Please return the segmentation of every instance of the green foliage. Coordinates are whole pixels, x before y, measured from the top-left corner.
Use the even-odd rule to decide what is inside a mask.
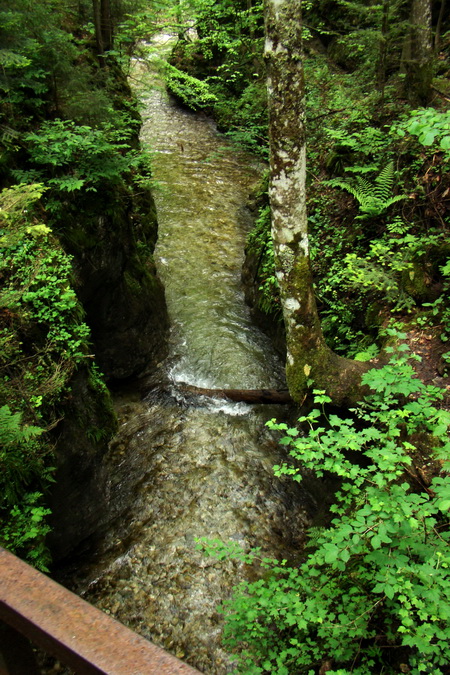
[[[38,473],[44,474],[44,470],[41,465],[40,449],[39,442],[35,440],[45,431],[40,427],[29,425],[22,425],[22,413],[12,413],[9,406],[5,405],[0,408],[0,458],[2,489],[2,498],[8,504],[13,505],[20,495],[20,487],[29,483],[33,474]]]
[[[111,53],[106,67],[100,67],[92,52],[94,41],[89,25],[83,26],[82,21],[91,18],[92,2],[83,10],[83,2],[78,5],[78,14],[61,0],[55,0],[50,7],[41,1],[32,5],[26,0],[4,0],[0,5],[0,37],[4,48],[0,53],[2,68],[0,75],[0,89],[4,95],[0,104],[0,150],[3,154],[0,170],[10,179],[10,170],[15,169],[14,177],[21,182],[52,181],[51,185],[67,192],[82,188],[95,189],[100,181],[109,180],[115,182],[134,165],[135,158],[127,144],[136,140],[139,120],[125,79]],[[119,42],[119,50],[135,28],[136,34],[143,30],[143,20],[133,22],[129,14],[129,25]],[[31,166],[22,149],[28,144],[32,155]],[[121,10],[133,9],[128,2],[120,2]],[[143,3],[133,2],[134,9],[143,9]],[[122,14],[115,3],[113,15]],[[45,157],[47,146],[51,154],[48,162]],[[127,58],[131,56],[132,45],[128,45]],[[120,17],[126,24],[126,16]]]
[[[171,62],[180,69],[204,82],[208,87],[207,91],[216,98],[207,100],[208,110],[212,112],[220,129],[227,132],[234,142],[268,158],[267,144],[267,101],[265,75],[263,60],[263,27],[262,2],[244,3],[234,0],[218,3],[207,0],[196,1],[185,6],[183,2],[177,11],[179,21],[183,15],[187,18],[183,32],[188,33],[194,22],[198,38],[191,42],[188,37],[181,39],[172,53]],[[179,95],[185,104],[190,105],[190,96],[196,102],[196,92],[182,90]]]
[[[0,87],[3,91],[4,98],[0,107],[0,116],[7,124],[23,129],[29,115],[38,117],[49,113],[53,107],[62,104],[66,96],[66,86],[72,65],[79,53],[70,30],[70,16],[65,4],[56,0],[52,5],[51,12],[45,3],[30,3],[25,0],[3,0],[0,6],[0,38],[8,53],[14,56],[7,59],[0,80]]]
[[[428,672],[443,675],[450,660],[450,565],[449,540],[450,479],[447,472],[435,477],[427,490],[415,479],[412,464],[417,434],[428,434],[428,444],[448,463],[450,414],[436,406],[444,395],[441,389],[423,384],[414,377],[406,345],[401,345],[389,364],[364,376],[364,382],[373,392],[352,412],[352,417],[324,416],[323,410],[329,399],[321,392],[316,392],[315,401],[321,406],[298,420],[307,433],[273,421],[268,425],[284,434],[281,440],[294,463],[275,467],[276,475],[288,475],[299,481],[305,468],[321,478],[325,473],[334,475],[339,482],[329,526],[312,532],[310,551],[298,567],[292,567],[285,561],[261,560],[258,550],[245,553],[216,542],[209,546],[210,554],[237,557],[247,563],[256,562],[266,571],[259,580],[242,584],[224,607],[226,616],[225,643],[239,653],[239,673],[314,674],[326,658],[332,661],[330,673],[367,675],[377,672],[395,675],[403,662],[413,675]]]
[[[46,517],[52,512],[42,505],[43,495],[39,492],[28,492],[21,496],[20,504],[15,504],[9,512],[7,520],[2,526],[0,532],[0,544],[44,572],[48,572],[48,566],[50,562],[49,552],[45,544],[45,537],[51,529],[46,522]]]
[[[107,193],[111,211],[116,207],[118,193],[128,209],[132,175],[136,180],[144,163],[139,156],[137,136],[140,119],[125,78],[112,53],[99,64],[92,27],[92,1],[84,0],[70,7],[64,0],[31,3],[27,0],[0,0],[0,190],[0,218],[0,543],[44,569],[48,562],[45,544],[47,510],[45,504],[52,474],[53,432],[71,406],[70,386],[78,369],[85,371],[90,392],[98,392],[99,410],[82,412],[90,420],[85,432],[93,441],[103,442],[114,426],[101,374],[95,372],[89,347],[89,330],[83,319],[83,310],[72,287],[72,258],[65,253],[53,232],[60,231],[77,217],[81,241],[92,237],[81,229],[87,218],[80,210],[91,208],[90,218],[102,216]],[[133,21],[128,11],[147,9],[143,0],[122,0],[111,5],[113,23],[124,22],[118,45],[118,56],[130,59],[134,42],[143,30],[143,18]],[[95,199],[85,193],[101,190],[103,194],[95,214]]]
[[[329,345],[333,350],[351,357],[367,348],[376,338],[376,334],[365,322],[365,317],[368,306],[368,301],[361,289],[349,284],[347,270],[344,261],[348,250],[357,251],[364,250],[355,234],[353,229],[342,227],[338,230],[330,220],[331,204],[322,193],[316,204],[310,203],[311,212],[308,219],[310,230],[310,255],[315,282],[315,290],[322,329]]]
[[[43,446],[37,440],[44,430],[42,428],[30,425],[22,425],[22,413],[12,413],[9,406],[5,405],[0,408],[0,492],[2,496],[0,502],[0,544],[25,558],[42,570],[47,571],[47,565],[49,561],[48,552],[45,547],[45,536],[49,530],[44,518],[51,512],[42,506],[42,494],[38,492],[28,492],[27,487],[38,475],[42,485],[50,481],[51,471],[44,463]]]
[[[439,111],[433,108],[425,108],[411,111],[408,117],[405,121],[394,128],[399,136],[404,137],[406,132],[417,137],[420,144],[426,147],[437,147],[444,152],[447,159],[450,159],[450,111]]]
[[[1,306],[10,313],[16,312],[21,322],[35,322],[46,330],[45,339],[45,347],[41,344],[42,353],[37,360],[43,360],[53,353],[57,354],[62,368],[68,363],[73,364],[84,361],[86,357],[86,347],[89,330],[81,320],[81,311],[75,293],[70,287],[70,278],[72,273],[71,258],[64,253],[49,236],[47,228],[41,224],[28,225],[25,213],[25,224],[16,219],[21,210],[17,205],[22,204],[22,212],[32,206],[32,201],[40,191],[38,185],[24,186],[20,185],[2,192],[2,203],[6,206],[6,216],[1,224],[5,227],[0,232],[4,236],[0,239],[2,254],[0,269],[4,283],[0,298]],[[9,202],[14,204],[15,216],[12,210],[7,210]]]
[[[275,275],[274,254],[273,243],[271,233],[270,207],[266,205],[260,208],[258,217],[253,228],[250,233],[247,240],[247,252],[254,255],[257,261],[257,265],[255,275],[258,279],[260,284],[259,286],[258,307],[265,313],[276,317],[280,315],[281,307],[279,293],[279,286]]]
[[[263,80],[258,80],[248,85],[236,101],[226,97],[224,91],[222,99],[218,94],[219,101],[214,108],[214,112],[219,124],[223,123],[224,128],[228,129],[227,134],[238,146],[243,147],[256,154],[268,160],[268,130],[267,107],[267,96],[266,85]]]
[[[174,66],[166,63],[165,79],[168,90],[177,98],[191,109],[196,110],[209,108],[217,101],[217,97],[211,92],[208,83],[200,80],[185,73]]]
[[[450,260],[440,269],[444,279],[442,293],[434,302],[428,303],[424,303],[424,307],[428,315],[425,320],[428,325],[437,326],[441,340],[446,344],[450,339],[450,306],[448,301],[450,290]],[[447,364],[449,363],[449,354],[447,351],[442,357]],[[422,315],[420,318],[424,318]]]
[[[42,168],[25,171],[12,171],[16,178],[24,182],[30,179],[45,182],[63,192],[69,192],[82,189],[96,191],[101,183],[107,181],[112,183],[120,181],[121,177],[137,160],[135,153],[122,154],[122,151],[129,150],[129,146],[117,131],[105,124],[100,130],[84,125],[77,125],[73,122],[58,119],[51,122],[44,122],[38,131],[26,134],[24,139],[28,146],[30,160],[34,165]]]
[[[364,218],[378,216],[385,212],[390,206],[397,202],[406,198],[406,195],[400,195],[392,196],[394,185],[394,167],[393,162],[389,162],[380,172],[372,183],[360,176],[357,176],[355,185],[346,180],[337,178],[328,181],[328,184],[334,187],[339,187],[351,193],[358,200],[361,213],[360,218]]]
[[[129,75],[132,64],[132,57],[145,58],[151,49],[149,41],[153,35],[161,30],[160,18],[157,12],[164,8],[168,12],[170,8],[164,7],[165,2],[152,2],[151,9],[146,2],[135,1],[132,3],[122,2],[120,8],[122,16],[118,17],[118,23],[115,31],[114,42],[114,50],[109,50],[108,55],[116,59],[123,72]]]
[[[407,231],[407,227],[399,217],[387,226],[387,232],[382,238],[371,240],[368,253],[363,257],[353,253],[348,253],[345,258],[344,265],[348,285],[359,289],[369,296],[378,292],[391,307],[393,311],[410,310],[416,305],[415,295],[422,299],[424,281],[415,277],[421,274],[431,251],[439,249],[446,239],[445,234],[439,231],[420,236],[415,235]],[[399,233],[403,231],[403,236]]]
[[[333,148],[334,152],[332,156],[328,161],[329,168],[342,171],[343,170],[350,171],[354,173],[365,174],[373,172],[377,170],[378,164],[373,161],[368,164],[368,160],[381,157],[387,153],[390,140],[387,134],[379,129],[368,124],[363,128],[349,132],[347,125],[349,120],[345,120],[345,124],[336,125],[330,128],[326,128],[327,137],[333,142]],[[362,165],[354,164],[355,161],[365,161]],[[345,159],[347,166],[344,165]]]
[[[45,189],[41,184],[15,186],[0,193],[0,274],[2,281],[0,296],[0,512],[1,523],[0,538],[2,544],[43,568],[47,565],[44,537],[48,529],[45,519],[48,512],[43,505],[43,495],[48,488],[52,473],[51,460],[52,445],[46,433],[61,417],[61,402],[67,394],[70,379],[74,370],[89,359],[87,345],[89,330],[82,320],[82,311],[70,283],[72,273],[71,260],[62,250],[46,225],[37,218],[36,204]]]
[[[366,54],[372,53],[384,44],[387,51],[387,77],[382,93],[374,85],[374,67],[366,70],[359,53],[353,60],[353,48],[346,48],[355,39],[356,31],[382,27],[381,6],[362,7],[359,3],[319,1],[306,5],[304,19],[313,30],[314,40],[305,44],[305,70],[307,131],[307,192],[312,268],[321,321],[327,342],[333,350],[350,357],[378,339],[377,330],[384,310],[417,312],[438,291],[442,279],[439,270],[448,238],[448,189],[443,152],[438,152],[438,135],[433,146],[421,146],[406,129],[411,117],[398,93],[401,82],[395,74],[398,64],[391,56],[398,53],[398,42],[407,30],[399,3],[390,1],[387,32],[375,39]],[[392,161],[396,170],[396,179],[379,201],[375,191],[375,178],[380,167],[388,167]],[[327,179],[340,176],[335,183],[356,196],[355,204],[359,209],[356,219],[349,210],[349,200],[341,190],[329,191]],[[410,197],[388,207],[389,200],[400,193]],[[426,238],[439,232],[439,244],[430,244]],[[442,307],[448,305],[444,292],[439,303]],[[408,235],[416,239],[410,243],[400,241]],[[403,129],[403,137],[393,132],[400,125]],[[345,258],[349,254],[355,256],[353,262]],[[346,45],[334,46],[344,38]],[[446,114],[442,113],[442,125]]]
[[[405,3],[401,0],[391,0],[387,3],[365,4],[359,1],[339,0],[317,0],[304,4],[304,21],[312,30],[314,37],[319,37],[328,47],[328,57],[332,64],[365,85],[365,92],[387,84],[386,80],[399,70],[401,59],[401,51],[405,36],[410,27],[408,14],[405,10]]]
[[[30,426],[21,427],[21,413],[12,414],[8,406],[4,406],[0,408],[0,441],[3,447],[21,442],[27,442],[32,438],[41,434],[43,430],[40,427]]]

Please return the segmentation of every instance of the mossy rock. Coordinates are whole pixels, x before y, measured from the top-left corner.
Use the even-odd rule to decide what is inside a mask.
[[[410,263],[408,270],[403,271],[401,278],[401,286],[403,290],[417,302],[422,303],[436,299],[433,295],[430,279],[427,275],[423,266],[418,263]]]
[[[156,211],[151,193],[141,188],[139,198],[135,199],[131,185],[105,185],[103,192],[74,195],[65,202],[65,213],[60,217],[65,226],[62,236],[65,247],[73,255],[76,272],[76,290],[86,312],[86,321],[91,329],[97,363],[108,379],[121,379],[131,377],[161,360],[167,351],[168,318],[163,287],[157,277],[152,255],[157,237]]]

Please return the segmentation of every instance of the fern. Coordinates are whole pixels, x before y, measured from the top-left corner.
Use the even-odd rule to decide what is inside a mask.
[[[43,433],[43,429],[35,426],[25,425],[23,427],[21,423],[22,413],[12,413],[10,409],[7,405],[5,405],[0,408],[0,444],[4,447],[29,441],[30,439]]]
[[[325,529],[323,526],[313,526],[308,529],[308,539],[305,546],[311,548],[316,548],[318,544],[320,537],[322,536]]]
[[[0,409],[0,508],[5,501],[11,505],[20,500],[24,487],[30,483],[34,475],[42,474],[43,470],[33,442],[36,437],[42,434],[44,430],[38,427],[22,424],[22,413],[13,413],[8,406],[4,405]]]
[[[392,161],[381,170],[379,174],[372,183],[361,176],[357,176],[355,184],[339,177],[326,182],[333,187],[339,187],[349,192],[359,203],[360,210],[363,215],[358,216],[361,218],[381,215],[385,211],[392,205],[397,202],[408,197],[406,195],[401,195],[393,196],[392,194],[394,187],[394,166]]]

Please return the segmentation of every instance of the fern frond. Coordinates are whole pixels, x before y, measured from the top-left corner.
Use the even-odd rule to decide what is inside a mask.
[[[4,446],[27,441],[43,433],[43,429],[33,426],[22,425],[22,417],[21,413],[13,413],[7,405],[0,407],[0,444]]]
[[[394,184],[394,166],[393,162],[389,162],[380,172],[372,184],[365,178],[359,175],[356,179],[356,184],[352,184],[344,179],[332,179],[327,183],[334,187],[339,187],[349,192],[359,203],[360,209],[364,216],[358,216],[358,218],[381,215],[389,206],[407,197],[407,195],[392,196]]]
[[[308,529],[308,540],[305,547],[315,547],[318,545],[318,541],[325,529],[324,527],[320,526],[313,526]]]
[[[342,179],[337,178],[327,181],[328,184],[333,187],[339,187],[349,192],[353,196],[358,200],[358,189],[356,188],[350,183]]]
[[[386,200],[384,208],[386,209],[393,204],[397,202],[405,199],[408,198],[408,195],[396,195],[398,196],[394,196],[387,200]]]
[[[365,178],[358,176],[357,179],[357,183],[358,189],[362,198],[373,198],[374,194],[374,188],[372,184]]]
[[[375,179],[373,187],[375,196],[383,202],[388,200],[392,194],[394,183],[394,165],[392,161],[383,168]]]

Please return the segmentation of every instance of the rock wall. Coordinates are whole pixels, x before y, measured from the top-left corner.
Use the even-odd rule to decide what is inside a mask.
[[[149,191],[134,199],[131,192],[122,187],[115,190],[110,187],[99,193],[88,193],[79,204],[75,201],[65,205],[65,227],[61,238],[66,249],[74,256],[75,288],[86,313],[85,319],[92,331],[93,353],[96,363],[107,380],[122,380],[144,373],[149,374],[166,352],[168,321],[163,287],[156,275],[152,255],[157,235],[157,224],[154,203]],[[71,394],[64,406],[64,418],[54,431],[57,470],[51,496],[53,532],[48,540],[55,563],[65,558],[84,541],[103,530],[117,514],[110,511],[111,478],[104,463],[109,441],[117,427],[108,390],[93,379],[86,368],[76,373],[71,384]]]
[[[51,490],[49,503],[52,513],[50,523],[53,529],[48,538],[48,544],[52,553],[53,562],[57,562],[68,555],[84,540],[95,532],[101,530],[110,519],[108,504],[109,479],[103,463],[109,440],[117,429],[117,423],[108,390],[92,377],[87,368],[83,368],[74,375],[71,382],[71,392],[63,408],[64,418],[53,431],[55,442],[55,482]]]
[[[86,312],[86,321],[92,330],[93,348],[96,362],[107,380],[130,378],[149,368],[166,354],[168,320],[163,287],[156,274],[152,256],[157,235],[157,223],[154,203],[149,191],[134,199],[131,192],[122,187],[116,190],[106,186],[105,191],[85,194],[79,211],[76,202],[69,206],[63,240],[66,248],[74,257],[76,272],[76,290]],[[83,207],[81,220],[77,215]]]

